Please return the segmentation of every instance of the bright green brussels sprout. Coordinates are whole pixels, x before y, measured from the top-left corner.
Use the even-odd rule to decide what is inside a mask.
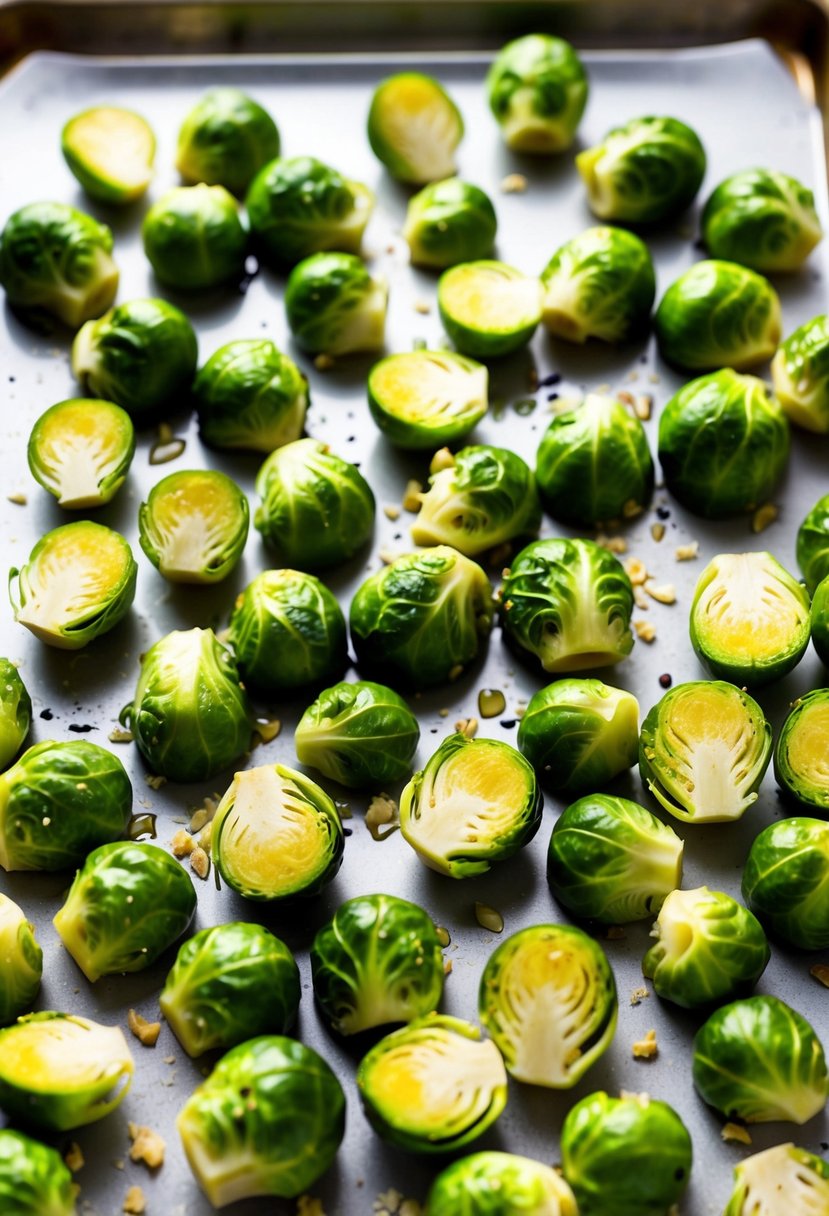
[[[491,584],[479,565],[448,546],[436,546],[417,553],[402,556],[367,579],[356,592],[350,607],[350,634],[360,666],[418,689],[442,683],[476,658],[490,633],[493,614]]]
[[[39,991],[42,973],[42,950],[35,938],[34,927],[26,918],[21,908],[7,896],[0,892],[0,1026],[6,1025],[31,1009]],[[0,1182],[0,1199],[2,1199],[2,1182]]]
[[[486,83],[489,104],[509,147],[520,153],[545,154],[560,152],[570,146],[585,108],[589,89],[587,76],[582,62],[574,48],[566,40],[545,34],[530,34],[511,41],[502,48],[490,68]]]
[[[618,1099],[600,1091],[583,1098],[569,1111],[562,1127],[561,1146],[564,1173],[577,1199],[579,1216],[664,1216],[670,1206],[678,1202],[687,1187],[692,1167],[692,1142],[685,1125],[671,1106],[646,1094],[625,1094]]]
[[[202,184],[177,187],[164,194],[147,212],[141,227],[144,251],[158,280],[168,286],[187,291],[199,291],[240,279],[244,272],[247,243],[247,234],[240,218],[237,202],[223,186]]]
[[[800,1213],[804,1216],[824,1216],[829,1210],[829,1162],[791,1143],[778,1145],[744,1159],[734,1167],[735,1185],[722,1216],[784,1216],[784,1212]]]
[[[345,1099],[341,1085],[327,1063],[315,1051],[294,1040],[276,1035],[259,1037],[235,1047],[222,1058],[208,1078],[191,1095],[175,1121],[191,1168],[212,1205],[220,1208],[244,1198],[267,1195],[294,1197],[307,1190],[333,1161],[344,1133]]]
[[[829,749],[829,689],[815,689],[798,698],[782,727],[776,743],[774,755],[774,772],[778,785],[787,795],[802,807],[819,815],[829,817],[829,770],[826,759]]]
[[[493,249],[497,228],[497,217],[489,196],[478,187],[453,177],[428,185],[410,199],[402,233],[409,246],[412,265],[444,269],[462,262],[490,257]]]
[[[189,874],[174,857],[163,848],[143,842],[121,841],[101,846],[90,853],[76,876],[64,903],[52,921],[64,946],[89,981],[95,983],[101,976],[145,970],[185,932],[193,917],[196,906],[196,894]]]
[[[671,828],[638,803],[612,795],[592,794],[581,798],[567,808],[556,821],[549,845],[547,864],[548,883],[555,898],[574,916],[612,924],[628,923],[653,915],[681,881],[684,843]]]
[[[306,352],[333,356],[380,350],[384,343],[388,290],[384,280],[372,277],[361,260],[353,253],[316,253],[298,263],[291,272],[285,290],[285,306],[288,323],[297,345]]]
[[[783,409],[793,423],[809,431],[825,434],[829,431],[829,316],[824,314],[814,318],[797,329],[783,342],[772,360],[771,373],[775,391]]]
[[[739,172],[722,181],[707,199],[701,218],[702,238],[711,256],[740,263],[762,272],[793,271],[799,268],[822,237],[821,225],[815,210],[813,193],[796,179],[783,173],[764,169],[751,169]]]
[[[133,702],[121,710],[121,724],[129,726],[144,760],[154,772],[174,781],[202,781],[226,768],[249,747],[253,722],[252,709],[239,678],[235,660],[210,629],[195,628],[187,631],[174,631],[159,639],[144,656]]]
[[[779,297],[766,278],[731,261],[705,260],[696,263],[667,289],[654,315],[654,326],[660,353],[667,362],[683,370],[701,372],[727,367],[741,372],[763,362],[774,354],[781,336],[781,311]]]
[[[44,202],[30,204],[15,212],[7,221],[0,235],[0,280],[11,308],[35,319],[42,313],[51,314],[71,329],[76,329],[91,318],[99,316],[111,305],[117,291],[119,272],[112,258],[113,238],[110,229],[84,213],[62,203]]]
[[[829,1091],[829,1081],[823,1049],[811,1025],[803,1016],[775,996],[759,995],[736,1001],[715,1011],[696,1034],[693,1047],[693,1078],[695,1087],[704,1101],[730,1119],[736,1118],[748,1123],[786,1121],[802,1124],[824,1109]]]
[[[796,666],[808,646],[810,627],[808,592],[767,551],[740,554],[720,554],[712,559],[698,579],[691,608],[690,635],[694,650],[715,676],[739,685],[760,685],[783,676]]]
[[[573,526],[595,527],[599,523],[620,518],[644,508],[652,494],[654,478],[653,462],[643,424],[618,400],[606,394],[589,393],[577,407],[556,414],[542,439],[537,452],[536,480],[546,509],[558,520]]]
[[[488,373],[486,368],[475,361],[449,351],[417,350],[388,356],[375,364],[368,377],[368,401],[371,414],[376,424],[390,442],[404,449],[434,451],[437,447],[463,439],[485,415],[488,407]]]
[[[773,733],[760,706],[744,691],[725,681],[694,681],[672,687],[650,711],[643,722],[639,748],[640,775],[644,784],[664,809],[676,818],[689,823],[727,822],[737,820],[757,801],[759,788],[771,758]]]
[[[121,1029],[115,1026],[105,1026],[82,1017],[56,1012],[40,1012],[21,1018],[13,1025],[0,1030],[0,1107],[10,1117],[47,1131],[68,1131],[102,1119],[119,1105],[128,1091],[135,1065]]]
[[[829,824],[819,819],[796,817],[773,822],[755,838],[743,871],[742,892],[744,900],[771,936],[796,949],[815,951],[829,948]]]
[[[368,115],[367,128],[369,143],[376,156],[394,178],[405,183],[421,185],[451,177],[455,172],[455,151],[464,134],[464,125],[460,111],[440,83],[432,77],[419,72],[406,71],[396,74],[381,81],[374,91]]]
[[[420,729],[416,718],[403,698],[387,686],[367,681],[339,683],[322,691],[304,713],[296,729],[294,742],[297,757],[301,763],[318,769],[325,776],[353,789],[377,788],[406,779],[411,774],[413,758],[419,741]]]
[[[95,508],[111,501],[126,479],[135,451],[134,428],[128,414],[115,403],[94,399],[75,398],[60,402],[46,410],[35,423],[29,438],[27,452],[29,468],[39,484],[57,499],[59,505],[70,510]]]
[[[829,493],[820,498],[805,517],[798,530],[796,544],[796,557],[798,565],[809,592],[813,594],[818,586],[829,573]]]
[[[553,336],[575,343],[583,343],[590,337],[614,344],[631,340],[647,331],[656,289],[654,269],[648,248],[639,237],[625,230],[611,227],[592,227],[562,245],[553,256],[542,273],[542,323]]]
[[[241,558],[249,530],[249,508],[247,499],[233,479],[216,470],[187,470],[170,474],[152,487],[147,499],[139,508],[139,540],[145,555],[169,582],[191,584],[213,584],[229,576]]]
[[[258,471],[255,488],[262,501],[255,514],[254,523],[280,563],[304,570],[313,571],[343,562],[355,555],[370,539],[374,528],[375,502],[372,490],[356,466],[331,452],[327,444],[312,438],[304,438],[284,445],[271,453]]]
[[[156,144],[152,129],[144,118],[133,111],[111,106],[97,106],[73,116],[64,126],[61,135],[61,150],[68,166],[87,194],[103,203],[121,205],[132,203],[145,193],[152,178]]]
[[[235,340],[217,350],[198,372],[193,386],[201,441],[221,450],[238,448],[268,453],[301,437],[309,399],[308,382],[294,362],[265,339]]]
[[[763,380],[726,369],[690,381],[663,408],[659,422],[659,458],[668,490],[688,509],[696,514],[716,519],[755,509],[773,494],[787,463],[790,445],[789,424],[779,403]]]
[[[541,286],[539,281],[504,263],[492,259],[461,263],[443,272],[438,283],[438,306],[440,317],[447,334],[461,353],[476,358],[489,358],[507,355],[525,346],[533,336],[541,317]]]
[[[125,833],[132,809],[132,785],[120,760],[104,748],[84,739],[60,742],[44,741],[29,748],[14,765],[0,776],[0,866],[7,871],[24,870],[54,871],[69,868],[82,862],[90,849],[119,839]]]
[[[333,918],[316,933],[310,955],[315,998],[326,1021],[340,1035],[351,1035],[391,1023],[410,1022],[434,1011],[441,1000],[444,980],[444,966],[440,940],[430,916],[419,906],[394,896],[378,894],[355,897],[341,904]]]
[[[820,582],[815,590],[810,612],[810,624],[812,641],[816,652],[824,666],[829,666],[829,576]]]
[[[69,1170],[56,1150],[11,1129],[0,1130],[0,1209],[8,1216],[75,1216],[76,1210],[75,1199],[77,1190]]]
[[[252,98],[237,88],[224,86],[208,90],[188,113],[178,133],[176,168],[187,181],[221,185],[236,195],[244,193],[255,174],[281,152],[279,132],[270,114]]]
[[[545,1164],[510,1153],[487,1151],[464,1157],[445,1168],[432,1183],[426,1202],[426,1216],[527,1216],[532,1213],[542,1216],[577,1216],[577,1206],[571,1190],[561,1175]]]
[[[532,542],[514,559],[501,591],[500,617],[506,640],[518,651],[536,655],[547,673],[568,672],[614,664],[628,655],[634,645],[629,623],[633,607],[633,593],[629,578],[617,558],[591,540],[558,538]]]
[[[515,748],[504,742],[487,738],[469,738],[460,732],[447,737],[429,759],[423,770],[416,772],[402,792],[400,800],[400,825],[402,834],[427,867],[457,879],[486,873],[493,862],[505,860],[529,843],[540,827],[544,801],[532,766]]]
[[[31,699],[15,664],[5,658],[0,658],[0,772],[7,769],[19,751],[30,729],[32,712]]]
[[[188,1055],[195,1057],[214,1048],[226,1049],[261,1034],[288,1032],[295,1022],[301,995],[299,971],[291,951],[280,939],[258,923],[231,922],[204,929],[186,941],[181,947],[159,998],[161,1010]]]

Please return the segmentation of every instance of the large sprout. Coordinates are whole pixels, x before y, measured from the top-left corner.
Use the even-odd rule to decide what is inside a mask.
[[[798,269],[821,239],[822,230],[815,208],[813,193],[798,180],[783,173],[766,169],[748,169],[734,174],[719,183],[707,200],[701,217],[702,237],[709,252],[713,257],[731,260],[763,272],[793,271]]]
[[[825,434],[829,431],[829,316],[822,314],[801,325],[781,344],[772,360],[771,373],[775,391],[782,407],[793,423],[809,431]]]
[[[795,702],[778,735],[774,756],[774,771],[778,786],[799,806],[820,816],[829,815],[829,766],[826,761],[829,754],[829,689],[822,688],[810,691]]]
[[[433,451],[442,445],[454,443],[464,438],[486,414],[488,406],[488,372],[484,366],[473,360],[449,351],[417,350],[388,356],[375,364],[368,377],[368,403],[373,420],[391,443],[404,449]]]
[[[542,323],[553,336],[575,343],[583,343],[591,337],[613,344],[627,342],[647,332],[656,289],[654,268],[647,246],[638,236],[625,230],[611,227],[592,227],[568,241],[558,249],[542,272]]]
[[[541,319],[541,285],[539,281],[500,261],[479,260],[462,263],[443,272],[438,285],[438,307],[441,320],[448,336],[462,354],[476,358],[492,358],[514,353],[530,341]]]
[[[32,704],[30,696],[15,664],[6,658],[0,658],[0,773],[7,769],[18,753],[29,732],[32,714]]]
[[[563,39],[545,34],[530,34],[511,41],[502,48],[490,68],[486,83],[489,104],[509,147],[520,153],[549,154],[563,151],[571,145],[586,105],[589,88],[588,79],[582,61],[572,45]]]
[[[279,447],[299,439],[302,433],[309,400],[308,382],[294,362],[267,339],[243,339],[228,343],[215,352],[199,370],[193,385],[201,440],[213,447],[221,450],[240,449],[269,453]]]
[[[40,485],[56,498],[60,506],[69,510],[96,508],[110,502],[126,479],[135,451],[134,428],[128,414],[114,403],[93,399],[74,398],[60,402],[46,410],[37,420],[30,434],[27,450],[29,469]]]
[[[367,121],[368,138],[373,152],[394,178],[405,183],[421,185],[451,177],[455,172],[455,151],[464,134],[464,126],[461,114],[454,102],[437,80],[420,72],[405,71],[382,80],[373,93]]]
[[[10,1128],[0,1129],[0,1209],[12,1216],[76,1216],[75,1200],[77,1189],[68,1168],[56,1150]]]
[[[567,1183],[559,1172],[540,1162],[511,1153],[487,1151],[464,1157],[448,1166],[433,1180],[426,1202],[427,1216],[525,1216],[530,1213],[546,1216],[577,1216],[576,1201]]]
[[[769,934],[791,948],[811,951],[829,949],[829,823],[814,818],[794,817],[769,824],[753,841],[743,872],[742,895],[751,910],[763,924]]]
[[[0,892],[0,1026],[7,1025],[21,1015],[31,1010],[40,989],[43,959],[42,950],[35,937],[34,928],[18,905],[6,895]]]
[[[202,184],[177,187],[164,194],[148,211],[141,226],[144,251],[158,280],[167,286],[186,291],[201,291],[239,280],[244,272],[248,238],[240,216],[237,202],[223,186]]]
[[[76,114],[66,122],[61,133],[61,150],[69,169],[89,196],[105,204],[124,205],[134,202],[145,193],[152,179],[156,145],[154,133],[145,119],[134,111],[112,106],[95,106]]]
[[[138,515],[139,539],[143,552],[169,582],[201,585],[219,582],[229,575],[241,559],[249,530],[249,508],[247,498],[235,482],[219,470],[187,470],[170,474],[152,487],[146,501],[141,503]]]
[[[722,1216],[783,1216],[782,1202],[786,1205],[786,1209],[804,1216],[824,1216],[829,1209],[829,1162],[791,1143],[778,1145],[747,1157],[735,1166],[733,1190]]]
[[[418,721],[404,699],[388,686],[368,681],[342,682],[323,690],[303,714],[296,729],[294,742],[297,758],[303,764],[316,768],[325,776],[350,788],[359,789],[381,788],[409,777],[420,734]]]
[[[402,234],[409,245],[412,264],[442,270],[459,263],[488,257],[492,254],[497,228],[497,217],[489,196],[478,187],[455,178],[431,183],[410,199]]]
[[[280,136],[274,120],[260,104],[238,88],[225,86],[212,89],[205,93],[186,116],[178,133],[176,168],[187,181],[221,185],[236,195],[244,193],[255,173],[280,153]]]
[[[353,253],[316,253],[297,264],[290,274],[285,291],[285,307],[288,324],[297,345],[308,353],[332,356],[379,351],[384,345],[388,290],[384,279],[372,277],[364,263]]]
[[[814,505],[803,520],[798,529],[796,541],[796,555],[797,563],[809,592],[813,595],[817,587],[829,573],[829,494],[821,497]]]

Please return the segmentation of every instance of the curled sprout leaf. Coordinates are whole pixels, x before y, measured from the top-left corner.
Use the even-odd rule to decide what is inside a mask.
[[[249,508],[247,499],[235,482],[218,470],[189,470],[171,474],[153,486],[146,501],[139,507],[139,538],[142,549],[159,572],[171,582],[190,584],[212,584],[226,578],[240,561],[248,535]]]
[[[82,398],[63,401],[49,408],[35,423],[28,442],[28,463],[34,478],[67,510],[95,508],[111,501],[126,479],[135,451],[134,427],[127,413],[112,402]]]
[[[447,351],[418,350],[389,356],[376,363],[368,377],[368,402],[373,419],[388,440],[396,446],[411,450],[430,450],[463,439],[486,414],[488,406],[488,373],[486,368],[472,359]]]

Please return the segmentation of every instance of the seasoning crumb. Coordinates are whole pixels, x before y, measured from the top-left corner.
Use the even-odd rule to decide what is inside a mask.
[[[728,1143],[735,1142],[747,1145],[752,1145],[752,1140],[751,1135],[744,1126],[731,1122],[727,1122],[722,1128],[720,1133],[723,1140]]]
[[[194,810],[190,818],[189,829],[191,833],[196,834],[209,822],[213,819],[220,799],[220,795],[216,794],[212,797],[206,797],[202,805]]]
[[[22,506],[26,506],[28,502],[27,495],[21,492],[15,492],[7,496],[7,501],[14,505]]]
[[[644,507],[633,499],[629,499],[624,504],[622,510],[622,514],[625,519],[632,519],[641,515],[644,511]]]
[[[662,541],[665,535],[666,529],[664,524],[656,522],[652,524],[650,529],[653,540],[658,543]]]
[[[176,1061],[176,1057],[173,1055],[170,1055],[163,1057],[163,1063],[167,1065],[173,1065]]]
[[[632,993],[630,999],[631,1006],[638,1006],[642,1001],[650,996],[649,990],[643,986],[635,989]]]
[[[648,572],[645,563],[639,558],[631,556],[623,564],[625,570],[631,583],[634,587],[644,585],[648,579]]]
[[[624,537],[619,536],[611,537],[601,534],[596,536],[596,543],[610,552],[618,556],[625,554],[628,550],[628,544]]]
[[[653,579],[648,579],[645,583],[643,588],[647,595],[657,602],[664,605],[673,605],[676,601],[676,590],[673,584],[657,584]]]
[[[385,516],[392,521],[396,521],[401,516],[401,508],[394,504],[386,504],[383,509]]]
[[[455,457],[449,448],[444,446],[444,447],[435,452],[430,462],[430,472],[434,474],[443,470],[454,467],[456,463]]]
[[[113,1167],[118,1170],[123,1171],[125,1167],[125,1161],[122,1159],[116,1159],[112,1161]]]
[[[491,932],[498,934],[502,933],[504,929],[504,918],[497,910],[485,904],[476,901],[474,908],[475,917],[479,925],[483,928]]]
[[[444,718],[448,717],[450,711],[447,707],[443,707],[439,709],[438,713],[440,717]]]
[[[421,502],[421,496],[423,492],[423,487],[422,483],[415,479],[410,479],[407,483],[405,491],[402,500],[403,509],[409,513],[419,513]]]
[[[210,870],[210,859],[206,851],[201,846],[197,846],[190,855],[190,865],[191,869],[200,879],[204,880],[208,877]]]
[[[658,1054],[658,1047],[656,1033],[655,1029],[650,1029],[646,1034],[643,1039],[632,1044],[632,1054],[634,1059],[649,1060],[656,1058]]]
[[[332,356],[325,353],[320,353],[314,359],[314,365],[317,370],[321,372],[324,372],[331,369],[334,365],[334,360]]]
[[[605,933],[606,940],[621,940],[625,938],[626,934],[624,928],[618,925],[610,925]]]
[[[72,1173],[76,1173],[84,1167],[85,1160],[81,1149],[77,1142],[72,1141],[64,1155],[64,1161],[67,1167]]]
[[[649,420],[652,414],[653,398],[647,394],[641,394],[636,397],[634,404],[634,412],[637,418],[643,421]]]
[[[399,828],[399,811],[397,803],[388,794],[382,793],[372,798],[366,813],[365,822],[367,828],[375,841],[382,841]],[[380,831],[384,827],[386,831]]]
[[[625,376],[625,382],[632,383],[637,381],[639,377],[639,372],[635,368],[628,371]]]
[[[137,1013],[135,1009],[129,1008],[127,1021],[129,1030],[139,1041],[144,1047],[153,1047],[157,1043],[161,1028],[161,1022],[150,1022]]]
[[[694,541],[684,545],[678,546],[675,551],[675,558],[678,562],[694,560],[698,557],[699,549],[699,541]]]
[[[129,1153],[130,1161],[144,1163],[151,1169],[159,1169],[164,1162],[166,1145],[163,1139],[148,1126],[128,1122],[128,1133],[132,1143]]]
[[[455,731],[470,739],[474,738],[478,731],[479,725],[478,719],[471,717],[466,719],[459,719],[455,724]]]
[[[652,643],[656,637],[656,627],[652,622],[640,619],[633,622],[634,629],[638,638],[642,641],[648,644]]]
[[[388,547],[383,547],[378,552],[378,557],[383,564],[388,566],[394,563],[400,555],[399,551],[394,550]]]
[[[822,963],[816,963],[810,969],[810,975],[825,987],[829,988],[829,965]]]
[[[453,960],[448,958],[444,959],[444,973],[448,976],[452,972],[453,968]]]
[[[770,503],[763,505],[756,510],[752,518],[751,525],[752,532],[756,534],[762,532],[774,522],[779,517],[779,508],[775,505]]]
[[[145,774],[145,782],[147,786],[154,790],[160,790],[167,782],[167,777],[159,774]]]
[[[108,740],[113,743],[118,744],[126,744],[133,741],[133,735],[132,731],[119,728],[114,728],[108,735]]]
[[[648,379],[649,383],[654,384],[658,384],[661,382],[661,378],[659,374],[655,372],[650,372],[648,375]]]
[[[457,663],[448,671],[448,678],[451,682],[457,680],[463,672],[463,664]]]
[[[662,673],[657,680],[663,689],[669,689],[672,685],[672,676],[668,673]]]
[[[518,173],[510,173],[501,180],[500,187],[501,192],[507,194],[526,192],[528,184],[526,177]]]
[[[181,828],[174,835],[170,842],[170,848],[174,857],[181,859],[190,855],[193,851],[195,847],[195,843],[192,837],[185,829]]]
[[[146,1200],[141,1186],[131,1186],[127,1192],[122,1207],[122,1211],[133,1216],[141,1216],[146,1210]]]
[[[431,304],[427,301],[418,298],[414,303],[413,307],[415,312],[421,315],[429,315],[431,312]]]

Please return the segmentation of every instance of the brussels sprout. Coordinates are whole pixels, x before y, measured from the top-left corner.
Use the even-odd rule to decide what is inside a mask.
[[[664,809],[676,818],[689,823],[727,822],[737,820],[757,801],[759,788],[771,758],[773,733],[760,706],[744,691],[724,681],[694,681],[672,687],[652,709],[643,722],[639,748],[640,774],[643,782]]]
[[[491,584],[479,565],[448,546],[436,546],[417,553],[402,556],[367,579],[357,591],[350,606],[350,635],[360,666],[418,689],[444,682],[476,658],[490,633],[493,614]]]
[[[815,689],[795,701],[778,737],[774,754],[774,770],[777,783],[785,794],[803,807],[823,816],[829,816],[829,771],[826,764],[827,750],[829,746],[829,689]]]
[[[97,106],[83,111],[68,120],[61,132],[61,151],[71,172],[89,196],[103,203],[121,205],[133,202],[145,193],[152,179],[156,145],[154,133],[145,119],[134,111],[112,106]]]
[[[13,568],[9,575],[10,596],[16,620],[47,645],[66,650],[80,649],[118,624],[129,610],[135,595],[137,566],[127,541],[118,533],[102,525],[88,521],[78,521],[57,528],[45,534],[35,545],[26,564],[21,569]],[[19,604],[14,600],[10,585],[17,577]]]
[[[218,449],[242,449],[270,453],[275,449],[300,438],[309,401],[308,383],[296,364],[267,339],[234,341],[218,349],[198,372],[193,387],[202,441]]]
[[[690,635],[694,650],[715,676],[740,685],[760,685],[783,676],[796,666],[808,646],[810,631],[808,592],[767,551],[741,554],[719,554],[707,565],[697,581],[690,616]]]
[[[696,263],[667,289],[654,315],[654,327],[661,356],[670,364],[687,371],[708,371],[728,366],[737,371],[746,370],[772,357],[781,338],[781,311],[779,297],[767,279],[751,270],[728,261],[707,260]]]
[[[443,451],[433,459],[429,490],[420,497],[420,510],[411,529],[412,538],[417,545],[447,544],[471,557],[517,537],[537,534],[541,523],[541,509],[532,472],[517,454],[505,448],[480,445],[464,448],[453,456]]]
[[[654,479],[653,462],[643,424],[619,400],[604,394],[589,393],[579,405],[556,415],[542,438],[537,455],[536,479],[545,507],[556,519],[573,526],[594,527],[601,522],[617,519],[642,509],[651,497]]]
[[[326,777],[354,789],[376,788],[406,779],[410,775],[420,733],[418,722],[403,698],[387,686],[367,681],[339,683],[322,691],[304,713],[296,729],[294,741],[297,757],[301,763],[316,768]]]
[[[285,289],[285,306],[288,323],[297,345],[308,353],[332,356],[381,350],[384,344],[388,290],[384,280],[372,277],[361,260],[352,253],[317,253],[298,263],[291,272]]]
[[[785,413],[767,385],[758,378],[726,369],[693,380],[670,399],[659,419],[659,458],[668,490],[689,510],[706,518],[722,518],[756,508],[773,494],[787,463],[790,444],[789,428]]]
[[[516,749],[504,742],[487,738],[470,738],[458,732],[445,738],[423,769],[415,774],[400,794],[400,832],[427,867],[455,878],[465,878],[488,872],[492,862],[506,860],[534,838],[541,822],[544,801],[531,765]]]
[[[158,280],[168,286],[187,291],[199,291],[240,279],[244,271],[248,235],[240,219],[237,202],[223,186],[200,185],[177,187],[164,194],[147,212],[141,227],[144,251]]]
[[[35,423],[29,438],[27,453],[30,471],[39,484],[57,499],[59,505],[70,510],[95,508],[110,502],[126,479],[135,451],[134,428],[128,414],[115,403],[93,399],[76,398],[60,402],[46,410]]]
[[[771,374],[775,392],[783,409],[793,423],[809,431],[825,434],[829,431],[829,316],[823,314],[800,326],[780,346],[772,361]]]
[[[317,932],[310,952],[315,999],[327,1023],[341,1035],[351,1035],[391,1023],[410,1022],[434,1011],[442,998],[444,969],[441,945],[433,921],[419,906],[394,896],[378,894],[356,897],[339,906],[333,918]]]
[[[0,1209],[10,1216],[75,1216],[76,1210],[75,1200],[76,1190],[71,1173],[56,1150],[6,1127],[0,1131]]]
[[[829,666],[829,578],[824,578],[818,585],[815,591],[810,612],[810,619],[811,637],[815,650],[824,666]]]
[[[596,216],[604,220],[632,223],[651,223],[670,218],[688,207],[698,192],[706,170],[706,153],[696,133],[684,123],[674,118],[649,116],[633,120],[609,131],[601,143],[576,155],[576,165],[587,190],[589,206]]]
[[[652,1099],[646,1094],[625,1094],[617,1099],[599,1091],[584,1098],[569,1111],[562,1127],[561,1146],[564,1173],[576,1197],[580,1216],[664,1216],[668,1208],[679,1201],[688,1184],[692,1165],[692,1145],[690,1135],[676,1111],[665,1102]]]
[[[492,1041],[482,1039],[479,1028],[458,1018],[432,1013],[415,1021],[380,1040],[361,1061],[357,1071],[357,1086],[366,1116],[377,1134],[394,1146],[418,1153],[440,1153],[453,1151],[477,1139],[497,1119],[507,1102],[507,1078],[500,1052]]]
[[[76,329],[91,318],[97,317],[110,307],[117,291],[119,272],[112,258],[113,240],[111,230],[84,213],[62,203],[43,202],[30,204],[17,211],[9,218],[0,234],[0,284],[5,290],[9,306],[27,316],[37,318],[40,313],[51,314],[71,329]]]
[[[188,1055],[195,1057],[210,1049],[228,1048],[261,1034],[286,1032],[294,1025],[301,996],[299,970],[289,948],[267,929],[258,924],[231,922],[203,930],[182,944],[159,999],[161,1010]]]
[[[213,822],[211,845],[216,867],[226,883],[247,899],[276,900],[317,893],[336,876],[343,859],[344,836],[338,812],[331,798],[311,778],[278,763],[237,772],[218,806]]]
[[[60,742],[43,741],[28,749],[15,764],[0,776],[0,866],[7,871],[24,870],[54,871],[80,864],[91,848],[119,839],[126,831],[132,808],[132,785],[120,760],[104,748],[84,740]]]
[[[793,271],[799,268],[822,237],[821,225],[815,210],[813,193],[794,177],[766,169],[751,169],[736,173],[719,184],[708,198],[701,217],[702,239],[713,257],[732,260],[762,272]]]
[[[326,1062],[314,1050],[288,1038],[276,1035],[260,1037],[234,1047],[219,1062],[208,1078],[195,1090],[175,1120],[191,1168],[212,1205],[219,1208],[245,1198],[266,1195],[294,1197],[307,1189],[332,1163],[344,1133],[345,1099],[340,1083]]]
[[[193,328],[184,313],[169,302],[158,299],[143,299],[121,304],[96,321],[87,323],[78,333],[72,347],[72,372],[83,387],[94,396],[111,400],[125,409],[137,425],[146,426],[166,410],[181,409],[188,398],[197,362],[197,341]]]
[[[438,283],[438,306],[440,317],[447,334],[461,353],[478,358],[490,358],[510,354],[526,345],[533,336],[541,317],[541,286],[539,281],[504,263],[492,259],[462,263],[443,272]]]
[[[591,540],[558,538],[532,542],[514,559],[502,589],[500,615],[505,638],[517,649],[537,656],[545,672],[568,672],[614,664],[629,654],[634,644],[629,622],[633,606],[633,593],[629,578],[617,558]]]
[[[592,227],[560,246],[542,273],[542,323],[553,336],[575,343],[583,343],[589,338],[597,338],[612,344],[625,342],[645,333],[648,327],[656,289],[654,269],[648,248],[638,236],[621,229],[609,227]]]
[[[555,897],[572,915],[611,924],[629,923],[653,915],[681,881],[684,843],[673,830],[645,808],[629,800],[611,795],[593,794],[581,798],[567,808],[556,821],[549,845],[547,868],[548,883]]]
[[[554,791],[568,795],[580,794],[602,786],[635,764],[638,756],[639,708],[636,698],[628,692],[611,687],[594,678],[569,678],[556,681],[534,694],[519,723],[517,741],[519,749],[532,764],[544,784]]]
[[[280,152],[279,132],[270,114],[257,102],[239,89],[225,86],[208,90],[188,113],[178,133],[176,168],[187,181],[221,185],[236,195],[244,193],[254,175]]]
[[[829,824],[818,819],[797,817],[772,823],[755,838],[743,871],[742,894],[746,903],[772,936],[795,949],[822,950],[829,947]]]
[[[241,559],[249,530],[249,508],[247,499],[237,484],[224,474],[215,470],[187,470],[170,474],[152,487],[147,499],[139,508],[139,540],[144,553],[164,577],[173,583],[208,584],[219,582],[229,575]]]
[[[560,152],[570,146],[585,108],[589,89],[587,76],[582,62],[574,48],[563,39],[544,34],[531,34],[511,41],[502,48],[489,70],[486,83],[489,104],[509,147],[520,153],[545,154]]]
[[[6,1025],[31,1009],[40,988],[42,972],[42,950],[35,938],[34,927],[26,918],[21,908],[7,896],[0,892],[0,1026]],[[0,1167],[0,1199],[2,1199],[2,1167]]]
[[[402,72],[382,80],[374,91],[368,115],[367,130],[370,146],[377,157],[393,177],[402,182],[419,185],[442,180],[455,174],[455,151],[464,134],[464,125],[460,111],[440,83],[432,77],[418,72]]]
[[[253,722],[252,708],[240,682],[235,660],[210,629],[193,629],[186,631],[174,631],[159,639],[144,656],[133,702],[122,710],[120,722],[130,727],[143,758],[154,772],[174,781],[203,781],[226,768],[249,747]]]
[[[774,1216],[784,1210],[780,1205],[785,1204],[787,1210],[807,1216],[824,1216],[829,1209],[829,1164],[823,1159],[788,1142],[755,1154],[738,1163],[734,1170],[735,1182],[733,1192],[722,1216]]]
[[[526,1216],[530,1213],[546,1216],[577,1216],[577,1207],[572,1192],[561,1174],[540,1162],[510,1153],[487,1151],[464,1157],[445,1168],[433,1181],[426,1202],[426,1216]]]
[[[280,562],[310,571],[322,569],[353,557],[370,539],[374,528],[375,502],[372,490],[356,466],[331,452],[327,444],[311,437],[283,445],[266,458],[257,475],[255,488],[262,501],[255,514],[254,523]]]
[[[490,257],[493,249],[497,228],[497,217],[489,196],[478,187],[454,177],[428,185],[410,199],[402,234],[409,245],[412,265],[444,269],[463,262]]]
[[[481,364],[452,352],[418,350],[389,356],[375,364],[368,377],[368,401],[371,414],[376,424],[390,442],[404,449],[434,451],[437,447],[463,439],[485,415],[488,407],[488,371]]]
[[[823,1049],[811,1025],[803,1016],[775,996],[761,995],[734,1002],[715,1011],[696,1034],[693,1047],[693,1078],[695,1087],[704,1101],[730,1119],[737,1118],[747,1123],[785,1121],[803,1124],[824,1109],[829,1091],[829,1081]]]
[[[15,664],[5,658],[0,658],[0,772],[8,768],[25,740],[31,726],[32,705],[30,696]]]
[[[829,573],[829,493],[820,498],[805,517],[798,530],[796,544],[796,557],[799,568],[810,594],[814,594],[818,586]]]
[[[68,1131],[102,1119],[119,1105],[128,1091],[135,1065],[122,1032],[119,1027],[102,1025],[82,1017],[56,1012],[41,1012],[18,1019],[15,1024],[0,1031],[0,1107],[7,1115],[39,1128],[51,1131]]]

